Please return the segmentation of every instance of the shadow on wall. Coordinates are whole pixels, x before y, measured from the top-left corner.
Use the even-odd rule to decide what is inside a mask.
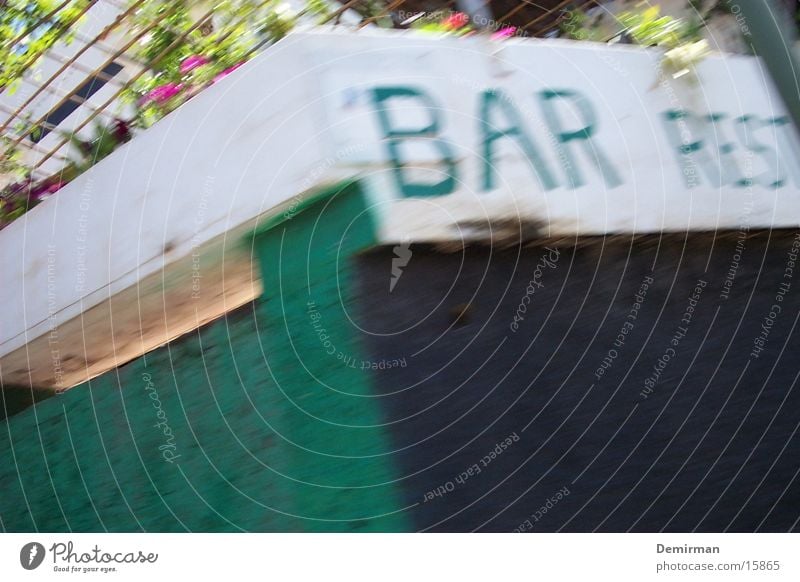
[[[47,399],[56,394],[55,390],[43,389],[33,389],[16,386],[3,386],[0,390],[0,399],[2,399],[2,408],[0,408],[0,420],[10,417],[34,404]]]

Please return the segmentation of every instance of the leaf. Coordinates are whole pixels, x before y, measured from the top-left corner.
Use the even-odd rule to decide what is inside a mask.
[[[656,5],[649,8],[645,10],[642,14],[642,18],[646,21],[650,20],[654,20],[658,18],[660,13],[660,6]]]

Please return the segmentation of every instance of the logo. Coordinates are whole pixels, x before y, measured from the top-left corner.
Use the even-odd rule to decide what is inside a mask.
[[[392,249],[395,256],[392,260],[392,268],[389,290],[390,294],[399,280],[403,272],[403,268],[407,266],[412,256],[412,252],[410,248],[409,236],[404,236],[401,244],[397,245]]]
[[[37,542],[30,542],[23,546],[20,552],[20,562],[23,568],[27,570],[33,570],[40,566],[45,557],[45,549],[43,545]]]

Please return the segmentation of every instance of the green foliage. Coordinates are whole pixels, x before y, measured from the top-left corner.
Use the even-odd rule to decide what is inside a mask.
[[[70,30],[88,4],[88,0],[73,0],[51,15],[62,3],[58,0],[5,0],[0,11],[0,90],[13,90],[25,72],[36,65],[43,54],[58,41],[69,42],[72,37]]]
[[[442,34],[458,36],[466,36],[474,33],[474,29],[470,23],[469,17],[465,13],[454,12],[445,18],[432,21],[428,16],[419,19],[412,24],[412,29],[438,34]],[[438,14],[433,12],[434,16]]]
[[[37,181],[32,180],[12,139],[5,136],[0,144],[0,175],[13,181],[0,189],[0,228],[21,215],[76,176],[107,156],[132,137],[133,127],[146,128],[249,59],[261,48],[284,37],[295,26],[296,16],[283,1],[243,0],[149,0],[140,4],[130,18],[130,35],[139,38],[127,55],[146,67],[146,71],[122,95],[123,100],[135,104],[135,118],[130,121],[118,120],[107,126],[95,122],[89,139],[72,134],[62,134],[72,147],[72,161],[56,176]],[[89,0],[73,0],[48,17],[64,0],[0,0],[0,90],[12,88],[56,41],[69,41],[72,36],[71,30],[82,11],[89,5]],[[308,0],[307,13],[321,21],[329,17],[330,11],[323,0]],[[18,136],[34,137],[42,130],[28,119],[22,119],[13,129]]]
[[[393,28],[393,24],[392,19],[387,10],[387,3],[381,0],[362,0],[349,7],[358,13],[362,18],[362,22],[368,22],[374,25],[385,28]]]
[[[14,145],[10,138],[3,136],[1,141],[2,153],[0,157],[0,176],[14,180],[0,189],[0,228],[11,222],[26,212],[29,207],[28,197],[29,182],[26,178],[26,169],[22,162],[22,154],[20,148]]]
[[[274,0],[266,3],[256,0],[222,0],[207,7],[202,3],[191,15],[188,2],[169,0],[153,0],[145,3],[134,15],[135,26],[143,30],[157,23],[142,39],[134,51],[135,58],[148,66],[149,71],[137,80],[124,96],[129,101],[137,104],[136,124],[142,127],[148,127],[165,115],[251,57],[261,46],[278,40],[287,34],[295,25],[295,17],[284,3]],[[313,14],[324,15],[324,5],[318,0],[311,0],[309,9]],[[196,20],[213,8],[213,17],[196,27]],[[190,67],[186,66],[188,58],[203,63]]]
[[[307,0],[307,9],[308,14],[314,16],[317,23],[321,24],[328,21],[333,13],[328,4],[323,0]]]
[[[24,165],[22,163],[22,155],[19,147],[13,144],[12,139],[3,135],[0,139],[0,148],[3,152],[0,155],[0,175],[21,178],[25,173]]]
[[[703,16],[696,16],[689,20],[677,19],[667,16],[661,16],[657,5],[638,12],[623,12],[616,17],[636,43],[645,46],[658,46],[666,49],[661,63],[664,69],[675,78],[690,74],[689,79],[694,79],[695,66],[705,57],[709,50],[708,44],[702,37],[702,32],[705,21]]]
[[[641,11],[627,11],[621,13],[616,17],[636,43],[645,46],[659,46],[669,49],[676,48],[688,42],[693,42],[699,40],[700,28],[689,25],[686,21],[668,16],[661,16],[659,6],[653,6]]]
[[[602,41],[602,36],[595,23],[580,9],[562,11],[558,20],[558,24],[561,37],[577,40]]]
[[[116,120],[111,124],[107,126],[95,120],[93,128],[93,136],[88,140],[81,139],[73,133],[62,132],[63,137],[68,140],[78,154],[78,158],[72,160],[72,166],[79,172],[83,172],[109,155],[121,145],[132,139],[128,124],[121,120]]]

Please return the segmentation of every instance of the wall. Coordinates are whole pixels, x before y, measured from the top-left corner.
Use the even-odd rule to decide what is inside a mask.
[[[407,507],[415,528],[430,531],[797,531],[800,515],[800,438],[800,403],[797,324],[800,310],[799,236],[793,231],[601,238],[506,249],[470,248],[445,254],[411,243],[410,259],[390,293],[390,265],[401,253],[387,246],[359,258],[361,315],[354,323],[363,327],[369,362],[401,362],[402,366],[377,368],[373,380],[384,410]]]
[[[365,248],[369,229],[354,227],[355,238],[332,233],[322,224],[351,224],[335,217],[365,215],[355,207],[304,214],[257,237],[265,264],[278,264],[262,299],[114,371],[9,418],[0,431],[0,455],[9,460],[0,474],[0,515],[4,530],[295,531],[778,531],[797,530],[800,513],[800,464],[797,321],[800,305],[795,261],[800,239],[791,231],[582,239],[490,250],[479,246],[451,253],[411,243],[408,263],[400,268],[401,247]],[[323,274],[336,263],[334,276]]]
[[[12,417],[4,427],[0,448],[4,463],[0,512],[5,531],[222,531],[283,529],[282,515],[268,508],[286,508],[287,499],[279,490],[280,481],[265,468],[280,448],[273,434],[259,430],[258,409],[271,407],[262,366],[255,366],[261,353],[253,339],[256,330],[254,306],[246,306],[213,323],[124,366]],[[238,382],[233,366],[246,372],[261,370],[261,377],[249,377],[247,382]],[[246,495],[247,502],[236,501]]]
[[[318,201],[311,200],[290,220],[266,226],[254,238],[266,271],[266,297],[121,367],[15,415],[0,425],[0,457],[8,460],[0,472],[0,523],[5,531],[396,531],[408,529],[386,453],[386,437],[365,376],[346,368],[331,369],[308,313],[308,295],[312,289],[338,345],[356,355],[360,352],[336,307],[350,286],[337,283],[350,277],[346,262],[337,260],[340,249],[346,257],[374,241],[374,228],[359,187],[346,184]],[[314,249],[312,285],[303,293],[304,249]],[[343,388],[336,391],[315,381],[323,375],[330,385]],[[326,213],[325,227],[314,228],[323,209]],[[284,242],[292,261],[280,260]]]
[[[11,462],[0,476],[5,492],[0,509],[4,529],[306,530],[521,529],[543,505],[548,509],[545,529],[758,528],[784,530],[794,526],[796,452],[792,317],[798,312],[794,286],[780,291],[795,234],[779,230],[748,240],[747,228],[798,225],[797,164],[784,168],[746,134],[730,149],[730,130],[685,147],[714,155],[687,159],[729,179],[729,168],[748,168],[739,180],[684,189],[678,148],[655,123],[667,110],[691,106],[708,133],[720,119],[745,127],[753,119],[786,159],[798,144],[755,60],[714,58],[702,63],[696,85],[656,85],[656,52],[625,48],[605,49],[560,41],[492,43],[486,39],[330,33],[294,35],[179,110],[0,234],[0,262],[8,268],[0,367],[4,380],[42,374],[52,386],[55,365],[68,360],[77,377],[109,372],[7,420],[0,451]],[[555,167],[564,166],[564,142],[546,141],[548,116],[528,118],[522,100],[546,99],[547,88],[569,86],[585,70],[599,96],[597,141],[628,174],[620,185],[606,189],[600,163],[583,147],[574,151],[591,180],[543,191],[533,179],[520,127],[539,132]],[[467,177],[456,192],[402,192],[397,173],[408,166],[441,174],[442,153],[423,132],[431,109],[442,116],[428,132],[460,148],[453,167]],[[649,268],[655,285],[621,354],[602,369]],[[515,98],[495,103],[495,114],[515,106],[526,114],[522,126],[488,122],[480,107],[496,87]],[[481,135],[497,146],[498,189],[480,192]],[[401,82],[426,83],[410,102],[376,109],[373,97]],[[495,447],[502,449],[485,469],[511,475],[501,494],[483,497],[487,474],[468,471]],[[233,314],[146,354],[154,346],[260,294],[251,316]],[[288,66],[317,73],[294,78],[274,96],[261,93],[264,79],[278,77]],[[496,243],[490,255],[476,248],[446,256],[416,246],[420,240],[447,243],[433,249],[459,250],[465,240]],[[675,336],[699,279],[706,280],[690,330]],[[542,252],[531,240],[550,240],[560,252],[558,266],[535,269]],[[363,182],[317,196],[319,184],[367,172]],[[417,139],[404,164],[396,167],[387,143]],[[191,302],[195,251],[202,260],[202,302]],[[546,507],[564,486],[572,491],[558,505],[578,513],[573,520]],[[197,120],[217,110],[237,115],[238,125],[222,114],[196,132]],[[81,254],[92,250],[85,281],[77,285]],[[589,446],[562,447],[588,430]],[[447,112],[427,105],[419,93],[448,104]],[[698,231],[740,228],[744,239],[734,230],[716,238]],[[52,331],[58,344],[77,352],[53,356]],[[455,421],[474,404],[482,414]],[[261,223],[258,234],[242,245],[242,236]],[[692,450],[690,456],[673,455],[666,447]],[[540,79],[538,62],[551,64]],[[404,321],[421,322],[399,333]],[[470,486],[456,491],[457,476]]]

